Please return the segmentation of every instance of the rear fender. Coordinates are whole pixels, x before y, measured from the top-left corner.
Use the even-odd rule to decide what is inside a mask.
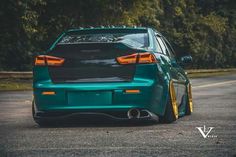
[[[150,107],[153,112],[158,115],[163,116],[165,112],[166,106],[167,102],[168,104],[169,90],[170,79],[169,76],[167,74],[161,73],[159,72],[157,77],[158,79],[157,83],[156,84],[153,88],[153,95],[151,101],[151,107]]]

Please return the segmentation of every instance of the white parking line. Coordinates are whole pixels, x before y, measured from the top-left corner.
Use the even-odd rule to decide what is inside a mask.
[[[196,86],[191,87],[194,88],[196,89],[197,88],[202,88],[216,86],[223,85],[227,84],[236,83],[236,80],[231,80],[233,81],[228,81],[215,83],[202,85]]]

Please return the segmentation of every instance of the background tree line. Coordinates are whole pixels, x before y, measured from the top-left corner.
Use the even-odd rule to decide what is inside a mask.
[[[194,58],[193,68],[210,68],[235,67],[236,63],[236,0],[49,0],[1,0],[0,11],[0,70],[30,70],[32,66],[32,57],[35,52],[46,50],[61,32],[70,28],[74,28],[90,26],[124,25],[131,26],[150,26],[155,28],[167,37],[172,43],[177,53],[186,52],[190,53]]]

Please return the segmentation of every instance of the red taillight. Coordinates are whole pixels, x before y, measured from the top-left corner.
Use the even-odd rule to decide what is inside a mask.
[[[125,56],[117,57],[117,59],[118,63],[123,64],[133,64],[137,62],[137,60],[138,54],[136,53],[134,54],[133,54]]]
[[[138,63],[144,64],[147,63],[155,63],[156,61],[156,60],[153,54],[152,54],[148,52],[144,53],[140,53],[139,55],[139,58]]]
[[[157,62],[153,54],[149,53],[150,52],[147,52],[143,53],[137,53],[125,56],[117,57],[117,60],[119,64],[136,64],[134,63],[145,64],[155,63]]]
[[[45,56],[43,55],[39,55],[41,56],[37,56],[35,60],[35,65],[39,66],[43,66],[46,65]]]
[[[41,56],[37,56],[35,60],[35,65],[38,66],[47,66],[45,65],[52,66],[60,66],[64,63],[65,59],[57,57],[45,55],[39,55]]]

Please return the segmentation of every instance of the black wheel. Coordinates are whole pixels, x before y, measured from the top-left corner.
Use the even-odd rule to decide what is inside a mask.
[[[193,106],[192,97],[191,84],[188,84],[187,91],[187,97],[186,106],[185,115],[191,115],[191,114],[193,111]]]
[[[177,120],[178,118],[178,108],[176,100],[176,96],[174,88],[173,81],[170,81],[169,90],[169,97],[168,102],[167,102],[164,116],[160,117],[160,122],[165,123],[171,123]]]
[[[38,118],[35,117],[35,104],[33,99],[32,104],[32,116],[35,122],[41,127],[49,126],[50,124],[48,121],[42,120]]]
[[[34,105],[34,99],[32,102],[32,116],[35,122],[35,105],[34,107],[35,103]]]

